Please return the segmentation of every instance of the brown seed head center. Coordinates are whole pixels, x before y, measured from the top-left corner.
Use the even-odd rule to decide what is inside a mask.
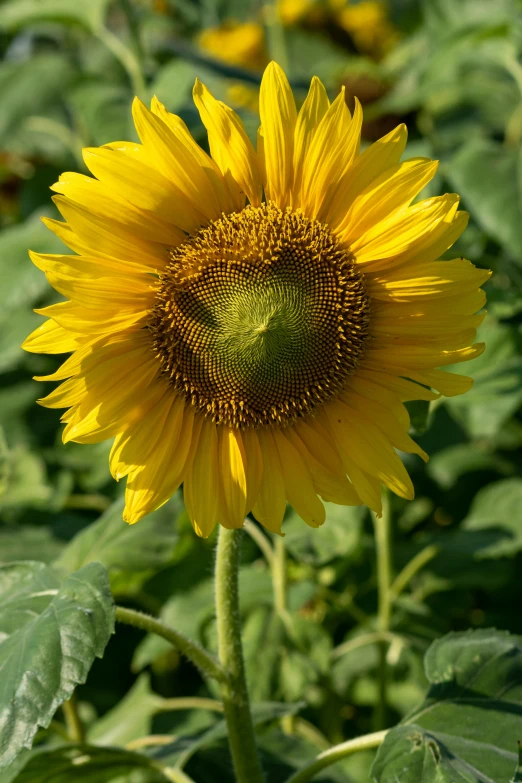
[[[284,426],[299,417],[306,416],[341,389],[347,377],[354,372],[363,354],[368,333],[369,303],[362,278],[348,252],[341,248],[326,226],[295,211],[281,209],[270,203],[221,217],[171,252],[171,260],[161,275],[156,304],[148,324],[157,355],[172,386],[215,422],[235,427]]]

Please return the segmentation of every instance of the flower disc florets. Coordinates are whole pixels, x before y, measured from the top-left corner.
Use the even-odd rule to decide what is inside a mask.
[[[281,209],[270,203],[221,217],[171,252],[171,261],[161,275],[156,304],[148,325],[163,369],[171,384],[213,421],[235,427],[283,425],[305,415],[339,391],[348,375],[353,373],[364,352],[368,329],[369,305],[362,278],[347,251],[341,248],[326,226],[295,211]]]

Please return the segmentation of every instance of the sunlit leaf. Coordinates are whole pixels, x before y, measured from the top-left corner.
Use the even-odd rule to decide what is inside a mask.
[[[451,634],[433,643],[425,657],[425,667],[430,686],[424,702],[408,716],[400,726],[390,731],[379,751],[372,769],[373,779],[379,783],[471,783],[507,783],[511,778],[518,759],[517,747],[522,717],[522,644],[518,637],[492,630]]]
[[[114,610],[105,568],[96,562],[72,575],[61,584],[54,572],[42,563],[27,561],[0,566],[0,766],[8,765],[24,747],[29,747],[39,727],[46,727],[60,704],[70,697],[77,684],[84,682],[95,658],[102,655],[114,626]]]

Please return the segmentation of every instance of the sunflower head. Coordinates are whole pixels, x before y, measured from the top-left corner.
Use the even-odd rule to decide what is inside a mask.
[[[465,393],[471,380],[440,368],[478,356],[484,346],[472,343],[485,299],[480,287],[490,274],[461,259],[438,261],[465,228],[467,217],[454,194],[413,201],[435,172],[436,164],[422,157],[402,161],[407,131],[402,125],[361,153],[359,149],[362,113],[358,102],[352,117],[341,93],[331,104],[321,83],[315,77],[299,113],[284,72],[272,62],[263,76],[259,99],[261,123],[255,150],[238,116],[197,81],[193,97],[209,136],[210,156],[196,144],[183,122],[154,98],[150,110],[136,99],[133,112],[140,143],[120,142],[83,152],[92,177],[67,172],[53,187],[64,222],[46,220],[48,226],[74,251],[74,255],[31,255],[66,300],[39,311],[48,318],[23,344],[28,351],[71,354],[57,372],[40,380],[64,381],[40,403],[65,409],[64,441],[93,442],[114,437],[109,466],[116,480],[127,476],[125,518],[131,524],[164,503],[183,484],[186,507],[197,533],[207,537],[216,523],[238,528],[250,511],[269,531],[280,532],[287,501],[309,525],[320,526],[326,517],[321,499],[342,504],[365,504],[380,513],[382,484],[407,499],[413,496],[413,486],[396,450],[427,456],[410,437],[405,401]]]

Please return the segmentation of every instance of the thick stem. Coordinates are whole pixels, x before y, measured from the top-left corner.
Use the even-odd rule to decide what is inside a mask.
[[[241,638],[241,628],[239,604],[238,576],[242,530],[229,530],[220,526],[216,558],[215,583],[219,660],[226,674],[226,679],[222,684],[221,689],[228,731],[228,737],[237,783],[265,783],[256,745],[245,674]]]
[[[390,504],[389,497],[386,492],[383,497],[383,506],[382,517],[373,514],[376,548],[378,591],[378,621],[379,631],[384,634],[388,633],[390,629],[391,613],[391,581],[392,577],[390,520]],[[376,724],[378,728],[386,727],[387,711],[388,670],[386,659],[387,655],[388,641],[384,638],[379,645],[379,702],[376,717]]]
[[[223,670],[213,656],[197,644],[178,632],[151,616],[135,610],[116,606],[116,621],[122,623],[130,625],[160,636],[167,640],[198,667],[202,673],[223,682],[226,678]]]
[[[342,759],[359,751],[371,749],[378,747],[383,742],[387,732],[381,731],[346,741],[329,749],[318,755],[314,761],[293,775],[286,783],[306,783],[312,779],[318,772]]]

